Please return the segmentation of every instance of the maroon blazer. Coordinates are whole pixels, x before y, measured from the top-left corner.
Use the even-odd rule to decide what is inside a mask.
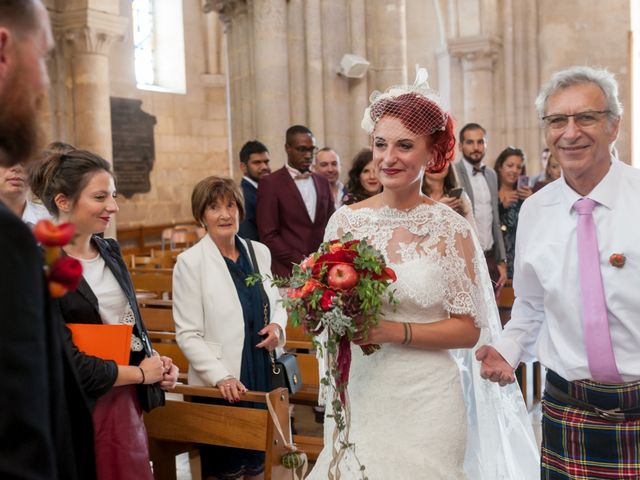
[[[284,167],[260,179],[257,195],[256,217],[260,241],[268,246],[272,256],[272,271],[276,276],[286,277],[290,276],[293,263],[297,263],[317,249],[322,241],[326,225],[335,208],[329,182],[323,177],[312,173],[317,195],[315,219],[313,223],[308,214],[301,195],[286,167]]]

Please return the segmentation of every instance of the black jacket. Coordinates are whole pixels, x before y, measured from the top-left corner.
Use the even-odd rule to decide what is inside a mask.
[[[0,202],[0,376],[2,383],[0,398],[0,478],[80,480],[96,478],[92,419],[86,399],[80,387],[71,359],[71,354],[63,340],[63,325],[59,317],[52,316],[43,272],[42,255],[29,228]]]
[[[240,224],[238,234],[241,238],[257,241],[259,241],[257,226],[256,215],[257,188],[245,179],[243,178],[240,185],[242,189],[244,200],[244,210],[245,212],[244,219]]]
[[[146,329],[143,324],[135,295],[135,291],[129,273],[121,255],[118,243],[113,239],[104,239],[93,235],[92,241],[98,250],[106,265],[113,274],[123,291],[131,307],[135,317],[134,334],[141,338],[144,348],[142,352],[131,352],[130,365],[137,365],[142,361],[145,355],[149,356],[153,353]],[[72,343],[71,332],[65,325],[67,343],[73,354],[73,362],[79,374],[81,384],[93,407],[97,398],[107,392],[115,383],[117,376],[117,366],[115,362],[84,354]],[[98,300],[88,284],[83,278],[75,292],[70,292],[56,302],[57,306],[65,323],[101,324]]]

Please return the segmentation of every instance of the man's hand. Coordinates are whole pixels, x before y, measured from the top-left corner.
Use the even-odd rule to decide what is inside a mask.
[[[500,384],[502,386],[515,382],[515,378],[514,369],[494,347],[485,344],[476,351],[476,359],[481,362],[481,377]]]

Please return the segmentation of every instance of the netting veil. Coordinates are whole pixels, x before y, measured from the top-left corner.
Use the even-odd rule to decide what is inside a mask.
[[[412,85],[398,85],[388,88],[385,92],[375,91],[370,95],[370,106],[366,108],[362,119],[361,126],[368,134],[372,134],[378,121],[385,115],[390,115],[402,118],[404,125],[415,134],[425,134],[429,135],[435,132],[445,130],[449,114],[443,108],[438,92],[430,88],[428,81],[428,73],[426,69],[416,66],[416,79]],[[417,102],[422,103],[421,108],[415,108]]]

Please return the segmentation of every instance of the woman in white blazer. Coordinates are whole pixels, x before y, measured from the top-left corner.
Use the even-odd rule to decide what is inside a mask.
[[[192,192],[192,210],[195,220],[206,228],[207,234],[197,244],[178,256],[173,276],[173,313],[175,321],[177,342],[189,361],[188,381],[192,385],[217,386],[228,403],[240,402],[243,393],[249,390],[270,391],[271,368],[269,352],[284,344],[287,315],[280,302],[279,291],[266,280],[262,281],[269,300],[267,314],[269,322],[266,326],[260,285],[246,286],[245,278],[255,272],[247,242],[236,235],[244,214],[243,198],[240,190],[231,179],[211,176],[198,183]],[[264,467],[264,453],[223,447],[201,446],[202,478],[247,479],[262,478]],[[260,272],[263,276],[271,274],[271,257],[266,245],[251,241]]]

